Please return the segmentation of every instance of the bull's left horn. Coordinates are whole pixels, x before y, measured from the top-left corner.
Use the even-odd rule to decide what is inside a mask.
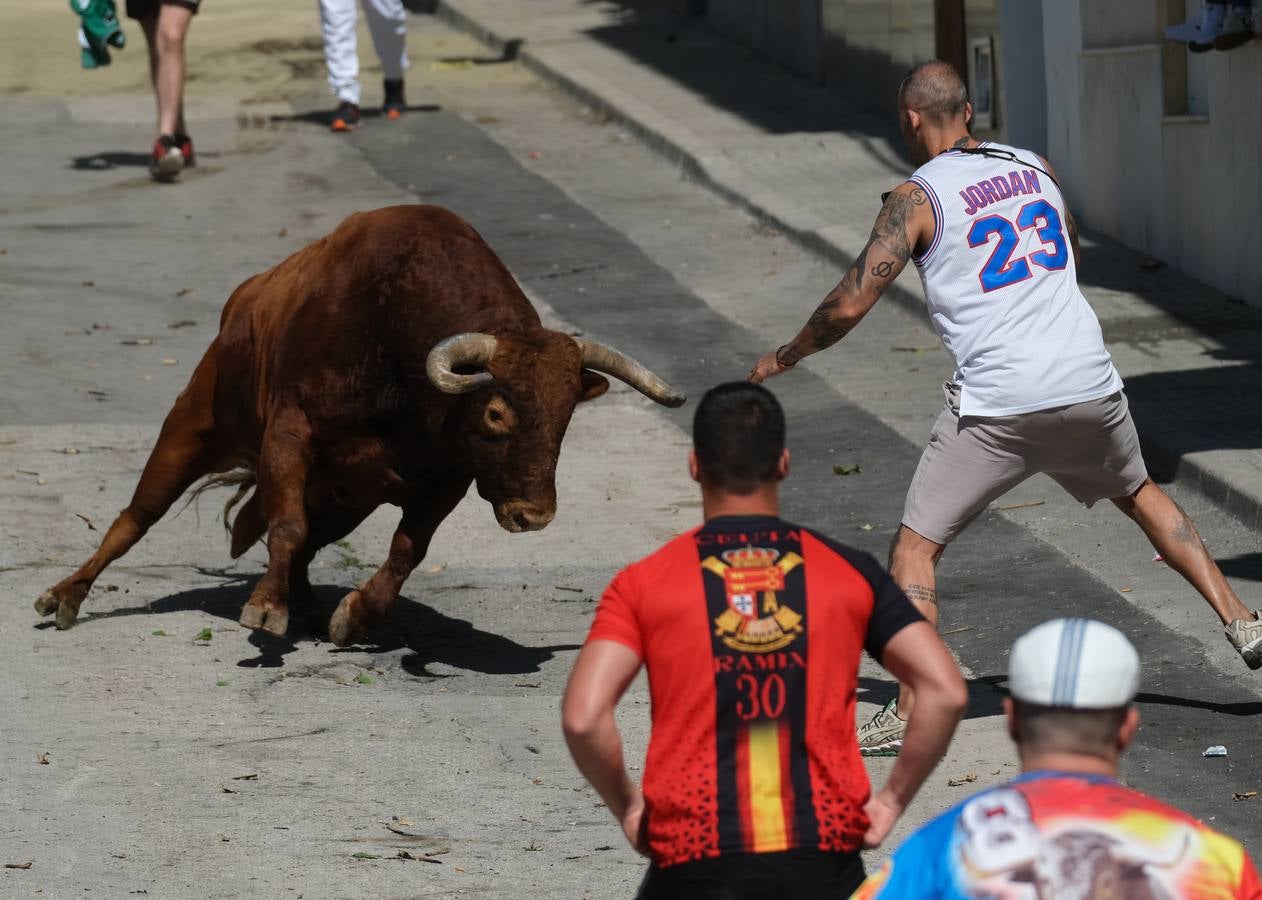
[[[679,407],[686,402],[686,395],[676,390],[646,367],[617,350],[600,343],[579,338],[574,338],[582,351],[582,367],[613,376],[626,383],[656,402],[669,407]]]
[[[460,374],[454,371],[459,366],[486,366],[495,355],[497,340],[494,336],[483,333],[461,333],[448,338],[434,346],[427,357],[426,370],[430,381],[441,391],[451,394],[461,394],[468,393],[492,381],[493,377],[489,372],[483,371],[470,374]]]

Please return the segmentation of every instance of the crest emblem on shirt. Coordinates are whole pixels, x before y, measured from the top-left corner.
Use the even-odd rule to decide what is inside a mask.
[[[701,563],[703,570],[723,579],[728,608],[713,620],[716,635],[730,648],[744,652],[765,653],[781,649],[791,643],[802,631],[802,615],[779,602],[778,593],[785,589],[785,575],[803,563],[802,557],[792,551],[782,556],[777,549],[747,546],[724,551],[720,556],[710,556]]]

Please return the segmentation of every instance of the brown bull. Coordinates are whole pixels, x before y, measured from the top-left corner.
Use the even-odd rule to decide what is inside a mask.
[[[612,348],[543,328],[539,317],[502,262],[469,224],[447,210],[431,206],[397,206],[351,216],[332,233],[237,287],[227,302],[217,335],[167,416],[130,503],[116,518],[96,552],[81,568],[41,596],[34,607],[64,629],[72,626],[91,585],[105,567],[135,544],[183,492],[204,476],[240,469],[249,494],[230,529],[233,559],[267,535],[269,566],[240,615],[241,624],[282,636],[288,629],[290,600],[311,601],[308,567],[318,549],[348,534],[383,502],[403,508],[385,563],[362,585],[343,598],[328,626],[332,641],[345,645],[388,614],[406,578],[424,556],[434,531],[475,482],[505,531],[543,529],[555,515],[555,472],[560,445],[576,404],[605,393],[609,382],[596,372],[612,374],[663,405],[679,406],[685,398],[649,371]]]

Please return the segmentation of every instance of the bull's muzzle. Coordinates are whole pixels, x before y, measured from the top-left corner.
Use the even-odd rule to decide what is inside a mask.
[[[510,500],[497,504],[494,509],[497,521],[504,530],[515,533],[541,530],[551,522],[555,514],[555,506],[547,506],[523,500]]]

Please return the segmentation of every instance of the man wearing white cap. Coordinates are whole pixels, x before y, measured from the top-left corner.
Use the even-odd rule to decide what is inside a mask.
[[[1241,844],[1206,827],[1194,817],[1118,783],[1119,759],[1135,735],[1140,719],[1133,702],[1139,686],[1140,664],[1134,646],[1115,628],[1089,619],[1057,619],[1039,625],[1015,642],[1009,664],[1010,697],[1003,702],[1010,736],[1016,744],[1023,774],[1009,784],[980,793],[921,827],[854,896],[858,898],[961,898],[1023,896],[1047,898],[1140,897],[1262,899],[1262,882]]]

